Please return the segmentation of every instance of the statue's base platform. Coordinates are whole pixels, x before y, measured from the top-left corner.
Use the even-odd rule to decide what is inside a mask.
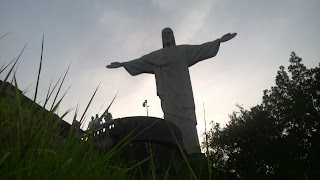
[[[157,179],[164,179],[166,173],[169,167],[168,175],[169,179],[185,179],[190,176],[190,171],[183,156],[183,152],[187,157],[188,161],[195,173],[203,170],[208,165],[205,165],[206,161],[204,154],[187,154],[184,148],[181,132],[177,126],[171,122],[166,120],[154,117],[137,116],[135,117],[129,117],[114,119],[114,120],[98,126],[96,130],[93,134],[99,148],[102,152],[114,147],[120,148],[120,155],[126,162],[135,164],[146,160],[145,162],[140,164],[140,172],[134,175],[138,179],[149,179],[152,177],[151,171],[152,167],[156,175]],[[125,146],[116,146],[120,143],[125,144]]]
[[[106,146],[104,142],[107,140],[112,139],[112,145],[116,144],[124,138],[130,139],[130,143],[134,142],[155,143],[162,144],[168,146],[176,146],[180,145],[182,149],[184,149],[182,137],[181,133],[179,129],[176,125],[171,122],[158,118],[154,117],[138,116],[133,117],[128,117],[115,119],[112,121],[99,125],[92,134],[94,138],[101,148],[110,148],[110,143]]]
[[[134,117],[129,117],[116,119],[117,123],[119,127],[119,130],[122,136],[123,137],[131,133],[130,137],[133,137],[132,141],[144,141],[151,142],[166,143],[176,145],[178,143],[183,146],[183,143],[181,133],[177,126],[171,122],[159,118],[153,117],[139,116]]]
[[[109,151],[107,150],[121,143],[127,144],[121,150],[121,157],[124,158],[126,162],[135,162],[137,163],[149,158],[149,160],[141,164],[141,174],[137,175],[137,179],[148,179],[148,175],[150,172],[150,161],[153,161],[157,175],[160,179],[164,179],[165,171],[170,167],[169,177],[176,177],[173,179],[179,179],[181,172],[180,172],[185,163],[182,154],[181,150],[185,153],[181,132],[177,126],[171,122],[155,117],[138,116],[134,117],[129,117],[114,119],[111,124],[110,122],[100,125],[94,133],[94,140],[95,138],[99,149]]]

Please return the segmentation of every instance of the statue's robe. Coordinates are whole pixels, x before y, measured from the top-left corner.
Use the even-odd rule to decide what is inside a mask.
[[[191,120],[196,124],[197,124],[195,112],[195,106],[191,82],[188,68],[198,62],[215,56],[219,49],[220,43],[219,40],[217,40],[199,45],[183,45],[173,46],[155,51],[142,57],[128,62],[124,62],[123,64],[126,70],[133,76],[143,73],[148,73],[155,74],[157,90],[157,94],[161,100],[161,104],[164,114],[168,114],[179,117]]]

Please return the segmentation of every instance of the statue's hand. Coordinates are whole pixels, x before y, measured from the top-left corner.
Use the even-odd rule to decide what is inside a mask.
[[[230,40],[236,36],[238,34],[236,33],[229,33],[224,35],[220,38],[221,43],[222,42],[225,42]]]
[[[116,68],[123,67],[123,64],[119,62],[115,62],[111,63],[112,64],[105,66],[108,68]]]

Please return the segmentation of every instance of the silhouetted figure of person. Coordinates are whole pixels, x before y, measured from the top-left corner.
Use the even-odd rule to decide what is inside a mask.
[[[191,82],[188,68],[196,63],[206,59],[214,57],[218,52],[220,45],[220,43],[228,41],[236,36],[236,33],[229,33],[214,41],[205,43],[200,45],[176,45],[173,32],[170,28],[164,28],[162,34],[163,48],[134,60],[126,62],[114,62],[107,66],[107,68],[116,68],[123,67],[133,76],[145,73],[155,74],[157,89],[157,94],[161,100],[161,104],[165,119],[172,122],[178,126],[182,134],[184,144],[185,148],[189,154],[194,153],[199,153],[200,149],[196,127],[197,123],[195,111],[195,106]]]
[[[88,125],[88,129],[91,129],[89,128],[93,127],[94,121],[94,116],[91,116],[91,120]]]
[[[96,127],[101,124],[101,120],[98,116],[98,115],[97,113],[95,117],[93,116],[91,117],[91,121],[89,122],[88,129],[91,127],[97,128]]]
[[[98,114],[96,114],[96,116],[94,120],[94,124],[95,128],[101,124],[102,124],[102,119],[99,118]]]
[[[112,114],[108,112],[108,114],[107,112],[104,116],[105,123],[107,123],[113,121],[113,119]]]

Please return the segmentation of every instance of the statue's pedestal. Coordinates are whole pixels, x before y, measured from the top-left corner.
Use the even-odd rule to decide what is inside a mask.
[[[189,175],[189,170],[181,151],[185,154],[189,162],[193,169],[203,168],[198,161],[199,157],[195,160],[194,155],[188,155],[184,147],[182,136],[178,127],[171,122],[163,119],[152,117],[138,116],[136,117],[129,117],[116,119],[111,123],[107,123],[100,125],[95,133],[94,139],[95,138],[98,146],[102,149],[107,150],[117,145],[121,142],[127,145],[120,149],[122,150],[120,156],[127,162],[133,162],[132,165],[133,165],[144,160],[147,160],[140,165],[141,172],[135,174],[137,179],[151,179],[151,169],[153,169],[158,179],[164,179],[166,173],[169,167],[169,172],[168,176],[172,179],[185,179],[185,177]],[[128,140],[123,141],[124,137]],[[202,162],[204,158],[200,158]]]
[[[128,117],[124,118],[116,119],[119,130],[122,138],[131,133],[131,137],[133,137],[132,142],[136,141],[153,142],[171,145],[176,145],[179,143],[183,148],[183,143],[181,133],[176,125],[168,121],[159,118],[153,117],[138,116],[136,117]]]
[[[171,122],[159,118],[153,117],[140,116],[132,117],[119,118],[109,122],[100,125],[92,132],[92,136],[98,144],[104,141],[107,137],[113,139],[113,146],[119,142],[124,138],[128,136],[128,141],[130,138],[130,143],[139,142],[152,143],[156,143],[161,144],[167,146],[175,146],[177,149],[179,145],[184,152],[183,142],[181,133],[179,129],[176,125]],[[110,148],[104,146],[101,148]]]
[[[92,134],[100,150],[107,150],[121,143],[128,144],[121,149],[121,157],[127,162],[133,162],[138,163],[148,158],[150,159],[141,164],[141,173],[138,173],[138,179],[148,179],[150,172],[150,162],[153,162],[154,169],[160,179],[163,179],[166,171],[170,166],[170,176],[179,179],[179,172],[182,168],[184,162],[179,145],[186,155],[184,148],[181,132],[178,127],[171,122],[158,118],[152,117],[138,116],[136,117],[126,117],[113,120],[112,123],[106,123],[98,126],[96,130]],[[123,141],[124,138],[127,139]]]
[[[131,117],[116,119],[119,129],[120,134],[115,136],[121,139],[129,134],[132,139],[129,143],[129,145],[124,148],[122,155],[127,161],[131,162],[135,161],[138,162],[144,160],[148,158],[152,158],[147,161],[141,165],[141,173],[136,174],[138,179],[148,179],[151,174],[151,167],[150,162],[153,162],[153,167],[157,177],[162,180],[165,176],[165,173],[170,166],[169,177],[176,177],[173,179],[180,179],[181,171],[183,165],[183,161],[182,154],[179,149],[178,145],[184,150],[183,142],[181,133],[177,126],[170,122],[159,118],[151,117],[147,117],[141,116],[139,117]]]

